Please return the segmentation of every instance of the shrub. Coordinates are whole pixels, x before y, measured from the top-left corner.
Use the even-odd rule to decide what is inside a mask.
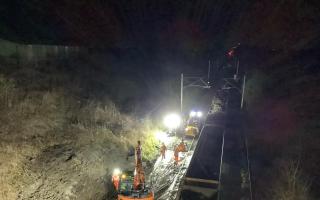
[[[286,161],[280,169],[277,175],[273,186],[272,187],[271,194],[271,198],[269,199],[280,200],[311,200],[312,198],[310,197],[309,190],[310,184],[300,168],[300,161]]]

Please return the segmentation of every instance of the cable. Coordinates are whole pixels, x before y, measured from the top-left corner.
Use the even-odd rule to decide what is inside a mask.
[[[222,169],[223,160],[224,150],[224,140],[225,130],[223,131],[222,144],[221,156],[220,167],[219,178],[218,193],[218,198],[216,199],[220,200],[221,185]]]

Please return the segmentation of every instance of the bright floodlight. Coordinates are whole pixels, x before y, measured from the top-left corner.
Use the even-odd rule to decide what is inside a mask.
[[[168,137],[168,134],[162,131],[158,131],[155,133],[155,137],[160,141],[166,144],[169,143],[170,139],[170,137]]]
[[[165,116],[164,120],[164,124],[167,128],[171,129],[175,129],[178,128],[181,122],[181,119],[179,115],[175,114],[170,114],[166,116]]]
[[[198,118],[202,117],[203,113],[202,115],[202,112],[198,111],[197,113],[197,117],[200,117]]]
[[[115,168],[113,172],[113,175],[117,175],[116,176],[121,174],[121,170],[119,168]]]
[[[191,111],[190,113],[190,117],[195,117],[197,113],[195,111]]]

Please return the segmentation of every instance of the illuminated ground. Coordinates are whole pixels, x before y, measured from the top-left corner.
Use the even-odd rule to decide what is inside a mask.
[[[176,198],[181,180],[185,174],[188,167],[194,151],[190,151],[185,153],[180,153],[180,161],[178,165],[174,167],[174,158],[172,150],[168,150],[166,154],[166,158],[162,160],[160,156],[155,163],[152,173],[149,176],[149,182],[152,186],[154,190],[155,194],[155,198],[158,200],[172,200]],[[191,141],[187,141],[188,147],[191,143]]]

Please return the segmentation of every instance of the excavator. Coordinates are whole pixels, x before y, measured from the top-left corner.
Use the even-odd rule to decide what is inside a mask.
[[[117,192],[117,200],[154,200],[154,194],[151,188],[145,186],[145,173],[142,165],[142,161],[136,159],[135,171],[128,171],[122,172],[118,169],[115,169],[112,177],[112,181],[115,188]]]
[[[190,116],[187,122],[187,125],[185,129],[185,136],[187,137],[191,137],[193,138],[198,136],[199,134],[199,130],[201,126],[201,122],[202,112],[197,112],[191,111]]]

